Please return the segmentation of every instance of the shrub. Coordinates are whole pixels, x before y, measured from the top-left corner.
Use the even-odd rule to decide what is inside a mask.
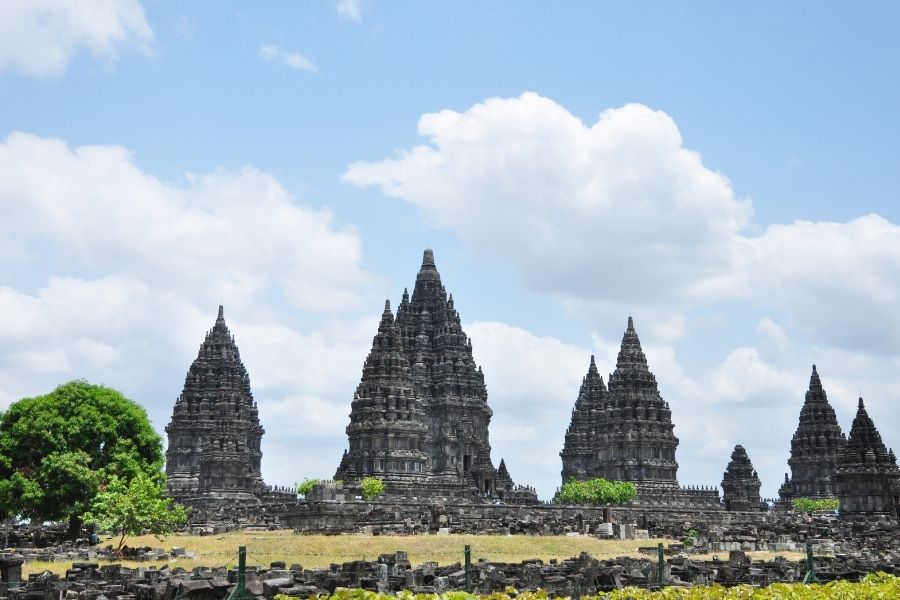
[[[374,477],[365,477],[360,482],[361,489],[363,498],[367,500],[379,497],[385,492],[385,485],[382,480]]]
[[[801,497],[793,500],[792,503],[794,511],[807,513],[819,511],[834,511],[839,509],[840,503],[837,498],[811,498]]]
[[[600,477],[586,481],[580,481],[572,477],[562,487],[559,494],[560,503],[577,504],[623,504],[634,500],[637,496],[637,490],[632,482],[613,482]]]
[[[296,485],[297,493],[306,498],[311,491],[318,485],[322,484],[322,480],[310,478],[306,478],[301,482]]]

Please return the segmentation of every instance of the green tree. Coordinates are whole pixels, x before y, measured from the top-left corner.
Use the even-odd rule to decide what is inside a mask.
[[[144,474],[159,485],[164,481],[162,441],[153,428],[144,409],[115,390],[80,380],[61,385],[47,395],[18,400],[0,415],[0,517],[20,516],[39,521],[69,520],[71,536],[77,536],[81,526],[81,517],[102,485],[114,476],[129,481],[138,474]]]
[[[793,511],[809,513],[819,511],[832,511],[840,509],[840,502],[838,498],[813,498],[801,497],[792,500]]]
[[[364,477],[360,482],[361,489],[363,498],[367,500],[376,498],[382,495],[385,490],[385,483],[380,479],[373,477]]]
[[[585,481],[579,481],[572,476],[562,487],[559,493],[558,502],[566,504],[621,504],[629,502],[637,498],[637,490],[632,482],[613,482],[601,477]]]
[[[143,473],[139,473],[128,482],[114,475],[109,480],[102,490],[96,494],[91,502],[90,509],[83,515],[84,523],[94,523],[100,531],[112,533],[120,536],[116,552],[120,552],[128,535],[139,535],[145,531],[158,535],[171,533],[176,526],[186,521],[186,511],[181,505],[173,504],[171,498],[166,497],[164,485],[160,482]]]
[[[301,495],[306,499],[310,493],[314,488],[322,483],[322,480],[318,479],[310,478],[306,478],[301,482],[296,484],[296,489],[297,493]]]

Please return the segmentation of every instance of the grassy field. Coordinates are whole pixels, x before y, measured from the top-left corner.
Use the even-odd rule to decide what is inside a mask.
[[[376,559],[380,554],[406,551],[413,566],[429,560],[444,565],[463,561],[463,549],[466,544],[471,545],[473,562],[481,558],[497,562],[520,562],[526,559],[567,559],[585,551],[597,558],[611,558],[619,556],[639,556],[638,547],[654,546],[659,542],[667,544],[675,540],[602,540],[590,537],[538,536],[486,536],[464,535],[438,536],[434,535],[394,536],[340,535],[336,536],[302,535],[285,530],[260,532],[235,532],[212,536],[173,535],[160,540],[152,536],[132,537],[125,543],[132,547],[149,546],[168,550],[178,545],[197,555],[194,559],[170,559],[167,564],[190,569],[196,566],[236,566],[238,546],[247,546],[248,565],[268,566],[273,561],[284,560],[288,566],[297,563],[306,568],[325,567],[332,563]],[[70,565],[66,563],[33,563],[24,564],[25,574],[49,570],[62,574]],[[129,566],[150,566],[149,562],[114,561]],[[749,553],[756,558],[764,558],[763,553]],[[787,556],[794,561],[803,555]]]

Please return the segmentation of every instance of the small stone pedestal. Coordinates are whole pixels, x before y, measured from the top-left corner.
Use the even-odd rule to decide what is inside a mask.
[[[22,555],[10,553],[0,553],[0,579],[7,589],[19,587],[22,580],[22,566],[24,562],[24,558]]]

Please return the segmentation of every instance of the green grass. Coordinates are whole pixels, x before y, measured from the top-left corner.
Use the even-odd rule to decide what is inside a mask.
[[[160,540],[151,535],[129,538],[125,543],[132,547],[148,546],[168,550],[178,545],[197,555],[194,559],[168,559],[170,567],[180,566],[188,570],[196,566],[236,566],[238,546],[247,546],[248,565],[267,566],[274,561],[285,561],[288,566],[296,563],[306,568],[325,567],[332,563],[376,559],[380,554],[406,551],[413,566],[428,561],[435,561],[442,565],[462,562],[464,545],[471,545],[473,562],[481,558],[496,562],[520,562],[526,559],[566,559],[587,552],[599,559],[627,556],[638,557],[638,547],[655,546],[658,542],[671,543],[675,540],[603,540],[591,537],[540,536],[452,535],[378,536],[350,534],[332,536],[295,534],[289,530],[257,532],[234,532],[210,536],[171,535]],[[70,563],[47,563],[31,562],[24,565],[25,574],[48,570],[61,574],[70,567]],[[134,567],[161,563],[124,561],[109,561]],[[799,553],[782,553],[795,561],[803,556]],[[103,538],[100,545],[115,544],[113,538]],[[748,553],[751,557],[762,558],[764,553]]]

